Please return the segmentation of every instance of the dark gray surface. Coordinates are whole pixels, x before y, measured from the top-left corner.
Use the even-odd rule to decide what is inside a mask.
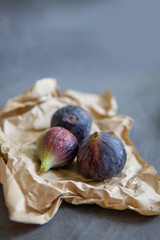
[[[94,1],[84,0],[50,1],[0,0],[0,106],[2,107],[8,99],[23,92],[38,79],[45,77],[56,77],[61,90],[68,88],[95,93],[101,93],[109,88],[115,96],[119,105],[119,113],[131,116],[135,121],[131,134],[131,138],[142,158],[148,163],[154,165],[160,175],[160,166],[159,162],[160,150],[159,146],[160,138],[160,49],[160,35],[159,28],[160,16],[159,12],[160,6],[159,0],[133,0],[112,0],[108,1],[102,0]],[[54,218],[48,223],[42,226],[27,225],[11,222],[8,218],[8,214],[5,206],[1,185],[0,190],[0,239],[18,239],[22,240],[37,239],[110,239],[131,239],[159,239],[160,231],[160,216],[150,217],[143,216],[131,211],[117,211],[105,209],[92,205],[75,206],[64,203]]]

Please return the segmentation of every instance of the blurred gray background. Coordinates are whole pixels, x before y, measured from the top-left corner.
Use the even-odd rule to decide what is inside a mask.
[[[160,21],[160,0],[57,0],[0,0],[0,107],[2,107],[8,99],[20,94],[33,84],[36,80],[46,77],[56,78],[61,91],[69,88],[92,93],[102,93],[109,88],[116,98],[119,106],[119,113],[131,116],[135,121],[130,136],[140,155],[148,164],[153,164],[160,175],[160,96],[160,33],[159,29]],[[130,211],[117,211],[105,209],[92,205],[75,206],[64,203],[56,215],[50,222],[43,226],[25,225],[9,221],[3,197],[2,186],[0,186],[0,239],[65,239],[142,239],[159,239],[159,233],[160,217],[146,217]]]

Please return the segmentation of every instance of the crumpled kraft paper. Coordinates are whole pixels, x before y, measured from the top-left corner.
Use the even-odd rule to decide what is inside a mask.
[[[56,213],[60,206],[63,200],[73,204],[90,204],[94,203],[104,208],[109,208],[121,210],[128,208],[134,210],[143,215],[155,215],[160,214],[160,179],[154,167],[147,164],[140,158],[128,135],[133,121],[130,117],[116,114],[117,106],[115,99],[109,91],[101,95],[82,93],[77,91],[67,90],[61,94],[57,87],[55,79],[43,79],[35,83],[30,89],[20,96],[9,100],[0,112],[0,144],[1,148],[0,155],[0,182],[2,182],[5,201],[9,211],[9,216],[11,220],[19,222],[30,223],[43,224],[50,220]],[[77,168],[76,160],[65,168],[53,169],[41,176],[37,174],[40,164],[36,156],[36,141],[40,133],[50,126],[51,115],[59,108],[69,104],[81,106],[89,112],[92,117],[93,122],[91,132],[97,131],[101,131],[113,134],[122,140],[125,145],[127,152],[127,161],[124,169],[119,175],[109,180],[101,181],[95,181],[87,179],[80,174]]]

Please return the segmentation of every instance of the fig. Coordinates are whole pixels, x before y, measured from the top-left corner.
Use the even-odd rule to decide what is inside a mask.
[[[93,179],[96,180],[102,180],[109,179],[117,175],[121,172],[125,165],[126,161],[126,151],[124,146],[120,139],[110,134],[102,132],[95,132],[84,139],[80,144],[77,156],[77,163],[79,171],[87,178]]]
[[[92,121],[91,117],[87,111],[82,108],[78,106],[76,106],[68,105],[57,110],[53,115],[51,119],[51,127],[58,126],[64,127],[75,135],[78,141],[79,142],[80,142],[86,137],[89,135],[91,129]]]
[[[39,158],[41,162],[40,170],[39,170],[38,174],[42,174],[46,171],[47,171],[51,168],[63,167],[72,162],[77,154],[78,148],[78,142],[75,136],[69,131],[68,130],[61,127],[53,127],[53,128],[45,130],[46,131],[42,132],[37,141],[36,149],[37,151],[37,155]]]

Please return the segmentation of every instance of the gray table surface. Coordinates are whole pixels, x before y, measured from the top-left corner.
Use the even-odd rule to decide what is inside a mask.
[[[52,77],[57,78],[59,87],[62,91],[69,88],[94,93],[102,93],[109,88],[115,96],[119,106],[119,113],[131,116],[135,121],[130,136],[140,155],[148,164],[152,164],[160,174],[160,85],[160,35],[159,28],[160,16],[159,12],[160,6],[160,0],[151,0],[111,0],[89,0],[59,0],[55,1],[49,0],[13,0],[0,0],[0,107],[2,107],[8,99],[20,94],[33,84],[37,80],[44,77]],[[79,206],[63,203],[56,215],[50,222],[41,226],[11,222],[8,217],[8,213],[4,202],[2,186],[0,186],[0,239],[17,239],[22,240],[35,239],[39,240],[44,239],[117,239],[127,240],[138,239],[160,239],[160,216],[147,217],[128,210],[120,211],[103,209],[95,205],[83,205]]]

